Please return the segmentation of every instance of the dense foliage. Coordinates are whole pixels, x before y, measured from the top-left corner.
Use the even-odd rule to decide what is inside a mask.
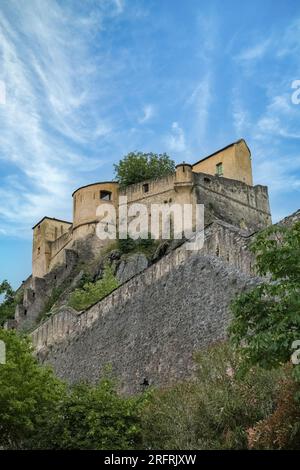
[[[112,266],[106,265],[104,269],[103,277],[95,282],[87,282],[82,288],[78,288],[73,291],[70,297],[69,301],[69,305],[78,311],[83,310],[89,307],[100,300],[111,292],[118,287],[118,282],[116,278],[113,273]]]
[[[198,368],[197,380],[191,382],[187,381],[165,390],[159,390],[154,393],[145,407],[142,418],[144,444],[145,448],[172,449],[240,449],[247,448],[248,428],[264,418],[272,411],[279,388],[279,378],[283,372],[279,371],[268,372],[258,367],[253,369],[242,377],[237,373],[241,358],[225,345],[221,344],[198,355],[196,361]]]
[[[131,184],[138,183],[146,180],[163,177],[175,171],[175,163],[166,153],[160,154],[136,152],[131,152],[122,159],[121,159],[119,163],[114,165],[116,179],[119,181],[120,187],[125,187]]]
[[[75,385],[64,398],[60,405],[56,419],[47,430],[47,439],[43,447],[49,447],[53,449],[95,449],[99,450],[112,449],[136,449],[141,443],[141,433],[139,413],[143,398],[126,398],[118,395],[113,381],[109,379],[103,379],[95,386],[84,384]]]
[[[48,368],[41,367],[33,356],[31,347],[29,341],[24,337],[18,335],[13,331],[8,331],[0,328],[0,340],[4,341],[6,348],[6,363],[0,365],[0,447],[9,448],[17,448],[27,445],[31,439],[35,440],[36,434],[45,427],[53,414],[57,409],[57,405],[61,399],[64,392],[64,386],[53,374]]]
[[[165,389],[150,390],[146,393],[131,397],[118,395],[113,379],[105,378],[95,385],[79,384],[69,387],[54,376],[50,369],[38,364],[34,357],[28,340],[14,332],[0,329],[0,337],[7,345],[7,363],[0,365],[0,447],[12,449],[20,448],[53,449],[190,449],[299,448],[300,439],[299,420],[299,407],[293,399],[295,383],[291,374],[291,367],[268,370],[254,366],[244,374],[238,374],[241,361],[240,355],[225,344],[221,344],[199,354],[196,359],[198,370],[196,380],[186,381]]]
[[[278,366],[289,361],[293,352],[292,347],[293,342],[300,339],[300,221],[291,227],[273,226],[258,235],[252,249],[256,254],[258,274],[267,275],[269,279],[248,292],[242,294],[232,304],[233,318],[230,329],[232,341],[237,346],[243,345],[241,349],[245,366],[249,366],[257,364],[266,368]],[[300,366],[294,366],[294,372],[300,380]]]
[[[129,237],[125,239],[118,239],[117,246],[122,254],[131,254],[136,252],[143,253],[147,255],[152,255],[155,250],[157,246],[157,242],[151,238],[151,234],[149,234],[148,238],[143,239],[139,238],[135,240]]]
[[[19,297],[8,282],[9,281],[5,280],[0,284],[0,295],[4,296],[0,306],[0,325],[3,325],[5,321],[14,317],[15,310],[16,306],[20,301]]]
[[[0,339],[5,342],[7,355],[6,364],[0,364],[0,447],[13,449],[18,448],[87,449],[122,449],[135,448],[139,445],[141,438],[139,419],[139,411],[144,397],[130,398],[125,398],[118,395],[113,381],[109,379],[104,379],[94,386],[79,384],[73,387],[68,387],[60,380],[55,377],[51,369],[39,365],[32,353],[30,342],[24,337],[20,336],[13,331],[0,329]]]

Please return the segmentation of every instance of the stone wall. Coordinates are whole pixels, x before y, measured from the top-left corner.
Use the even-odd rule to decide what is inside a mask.
[[[238,227],[254,231],[256,231],[264,228],[272,223],[269,204],[267,187],[258,185],[253,187],[248,186],[241,182],[199,173],[194,175],[194,179],[195,189],[197,193],[197,202],[205,205],[205,211],[211,212],[215,216]]]
[[[71,382],[75,382],[83,379],[94,382],[101,376],[106,365],[110,364],[115,374],[119,378],[121,390],[129,394],[141,390],[144,380],[154,385],[165,385],[192,375],[194,370],[193,352],[225,337],[229,318],[228,306],[234,294],[258,281],[249,272],[251,264],[247,250],[243,250],[248,238],[231,226],[216,222],[210,226],[206,232],[206,243],[201,252],[188,251],[184,244],[159,261],[128,281],[100,302],[80,314],[71,309],[63,309],[44,323],[32,333],[33,343],[41,360],[52,365],[59,376]],[[221,237],[231,243],[233,251],[228,263],[227,253],[220,251],[213,256],[208,252],[216,246]],[[238,271],[234,265],[238,265],[244,272]]]

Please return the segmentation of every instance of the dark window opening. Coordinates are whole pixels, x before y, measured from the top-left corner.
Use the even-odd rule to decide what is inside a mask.
[[[144,185],[143,183],[143,192],[147,193],[148,191],[149,193],[149,183],[145,183]]]
[[[103,200],[110,201],[112,198],[112,193],[110,191],[102,190],[100,192],[100,199]]]
[[[38,247],[38,256],[40,253],[40,247]]]
[[[216,165],[216,175],[218,176],[222,176],[223,174],[223,163],[219,163],[217,164]]]
[[[28,315],[27,314],[27,309],[25,309],[24,312],[24,316]]]
[[[210,183],[211,180],[209,179],[211,178],[205,177],[204,178],[204,182],[206,183]]]

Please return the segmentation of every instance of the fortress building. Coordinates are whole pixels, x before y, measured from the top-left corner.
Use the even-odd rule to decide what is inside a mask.
[[[32,274],[20,286],[21,302],[17,305],[14,319],[8,321],[6,327],[29,331],[36,354],[40,361],[52,365],[57,375],[71,383],[82,381],[97,382],[108,364],[119,381],[120,389],[125,393],[138,393],[145,382],[155,386],[166,386],[191,376],[195,373],[194,353],[218,341],[225,339],[230,318],[230,303],[235,295],[259,283],[255,270],[255,256],[249,248],[257,232],[271,224],[271,219],[267,186],[253,185],[250,150],[244,140],[239,140],[191,165],[183,162],[176,166],[175,171],[167,176],[130,185],[124,189],[116,182],[96,182],[79,188],[73,192],[73,222],[44,217],[33,228]],[[188,241],[172,239],[158,241],[151,253],[140,251],[122,252],[119,245],[97,238],[99,220],[97,208],[102,205],[112,205],[118,214],[125,199],[119,196],[126,196],[128,205],[141,202],[147,206],[149,216],[152,204],[178,204],[204,204],[204,245],[198,250],[187,250]],[[86,273],[95,281],[102,279],[105,263],[109,263],[119,286],[86,310],[78,311],[69,305],[70,295],[86,281]],[[291,221],[300,218],[298,213],[292,216]]]
[[[245,140],[241,139],[192,164],[182,163],[176,166],[176,172],[160,179],[151,180],[132,185],[124,189],[120,189],[117,181],[91,183],[79,188],[72,193],[73,201],[73,221],[70,222],[44,216],[33,228],[32,277],[43,278],[55,265],[65,263],[66,250],[73,246],[76,241],[95,234],[97,222],[96,209],[101,204],[112,204],[118,210],[119,196],[127,196],[128,204],[140,202],[149,205],[153,203],[205,204],[205,222],[209,223],[216,218],[253,232],[263,228],[272,223],[271,219],[267,187],[259,185],[253,186],[251,162],[251,154]],[[101,250],[108,241],[97,240],[97,250]]]

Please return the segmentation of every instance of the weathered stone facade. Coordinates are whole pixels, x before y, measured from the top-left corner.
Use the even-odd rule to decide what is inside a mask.
[[[89,309],[79,314],[73,310],[64,308],[32,333],[33,343],[41,360],[52,365],[59,376],[71,382],[82,380],[97,381],[109,364],[119,380],[121,391],[131,394],[142,389],[144,380],[153,385],[166,385],[193,375],[194,370],[193,353],[213,343],[226,337],[226,331],[229,320],[229,303],[235,294],[255,284],[258,280],[251,272],[251,255],[246,248],[249,238],[227,224],[216,222],[207,228],[204,248],[198,252],[188,251],[185,243],[171,252],[156,263],[126,282],[107,297]],[[228,253],[222,250],[214,255],[209,254],[223,240],[229,240],[228,250],[232,256],[228,261]]]
[[[99,218],[96,213],[99,206],[108,204],[119,210],[119,196],[126,197],[129,205],[136,203],[144,203],[148,209],[151,204],[205,204],[206,222],[210,222],[215,217],[219,218],[240,227],[252,230],[260,229],[271,223],[271,219],[267,188],[263,186],[252,186],[251,154],[248,147],[244,140],[240,140],[222,149],[192,165],[184,163],[177,165],[175,173],[163,178],[138,183],[121,190],[117,182],[100,182],[86,185],[73,192],[73,223],[45,217],[33,227],[33,241],[32,272],[34,277],[43,277],[55,266],[64,262],[64,250],[72,249],[75,241],[95,234]],[[98,240],[99,250],[107,248],[107,240]],[[222,164],[222,172],[216,169]]]

